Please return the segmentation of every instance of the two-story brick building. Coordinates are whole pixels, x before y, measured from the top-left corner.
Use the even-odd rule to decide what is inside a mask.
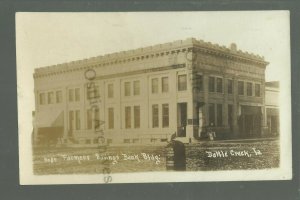
[[[103,143],[121,144],[126,143],[155,143],[164,142],[173,134],[191,141],[204,138],[208,125],[214,128],[218,138],[257,137],[268,133],[265,100],[265,69],[268,64],[263,57],[238,50],[236,45],[232,43],[229,48],[191,38],[189,39],[132,50],[120,52],[52,66],[35,69],[34,76],[35,110],[34,137],[36,142],[41,138],[51,138],[67,144],[85,144],[89,145]]]

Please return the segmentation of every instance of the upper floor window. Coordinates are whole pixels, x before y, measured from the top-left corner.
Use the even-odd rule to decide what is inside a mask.
[[[187,90],[187,75],[185,74],[181,75],[178,75],[178,91],[183,91]]]
[[[199,91],[203,91],[203,76],[200,74],[195,74],[193,82],[193,88],[197,89]]]
[[[100,97],[99,85],[97,85],[93,82],[88,84],[87,85],[86,91],[87,93],[87,99],[101,98]],[[80,100],[80,91],[78,87],[79,98]]]
[[[153,78],[152,81],[152,93],[158,93],[158,78]]]
[[[229,79],[227,81],[227,90],[228,94],[232,94],[233,92],[233,80]]]
[[[39,96],[39,101],[40,105],[42,105],[46,104],[46,100],[45,93],[40,93]]]
[[[138,80],[136,81],[134,81],[133,84],[133,95],[140,95],[140,81]]]
[[[75,88],[75,101],[80,101],[80,89],[79,88]]]
[[[131,86],[130,82],[125,82],[124,86],[125,88],[125,96],[130,96],[131,94]]]
[[[218,78],[216,79],[217,83],[217,92],[222,93],[223,91],[223,82],[222,78]]]
[[[61,103],[62,101],[62,91],[56,91],[56,103]]]
[[[162,91],[163,93],[167,93],[169,90],[169,88],[168,77],[162,77],[161,82],[162,80]]]
[[[244,95],[244,82],[242,81],[238,81],[238,95]]]
[[[261,96],[260,85],[261,84],[255,84],[255,95],[256,97],[260,97]]]
[[[215,92],[215,77],[209,77],[209,92]]]
[[[252,83],[248,82],[247,83],[247,96],[252,96]]]
[[[74,101],[74,89],[69,89],[68,94],[69,94],[68,97],[69,101],[72,102]]]
[[[113,84],[108,84],[108,98],[113,98],[114,94],[114,91]]]
[[[48,104],[53,104],[54,102],[54,92],[48,92]]]

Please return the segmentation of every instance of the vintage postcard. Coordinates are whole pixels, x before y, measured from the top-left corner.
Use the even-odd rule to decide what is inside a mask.
[[[16,13],[16,41],[18,105],[20,184],[77,184],[100,183],[169,182],[228,181],[269,180],[286,180],[292,177],[291,141],[290,24],[288,11],[219,11],[217,12],[116,12],[94,13]]]

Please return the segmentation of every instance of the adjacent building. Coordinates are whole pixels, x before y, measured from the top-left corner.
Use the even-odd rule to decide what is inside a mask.
[[[189,39],[132,50],[120,52],[52,66],[35,69],[34,76],[35,110],[34,137],[35,141],[40,141],[44,138],[51,138],[64,144],[83,144],[90,145],[102,143],[110,144],[137,143],[156,143],[165,142],[173,133],[189,142],[205,139],[208,127],[216,132],[217,138],[235,138],[260,137],[279,131],[268,127],[269,123],[268,112],[279,114],[266,104],[265,89],[265,69],[268,64],[263,57],[239,50],[235,43],[227,47],[191,38]],[[271,117],[271,127],[273,123],[278,123],[277,119]]]

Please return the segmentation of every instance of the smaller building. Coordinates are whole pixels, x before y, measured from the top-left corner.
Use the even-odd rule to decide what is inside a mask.
[[[267,125],[268,129],[267,134],[270,136],[278,136],[280,131],[280,127],[279,103],[279,81],[273,81],[271,82],[266,82],[265,86],[266,96],[266,105],[267,121]]]

